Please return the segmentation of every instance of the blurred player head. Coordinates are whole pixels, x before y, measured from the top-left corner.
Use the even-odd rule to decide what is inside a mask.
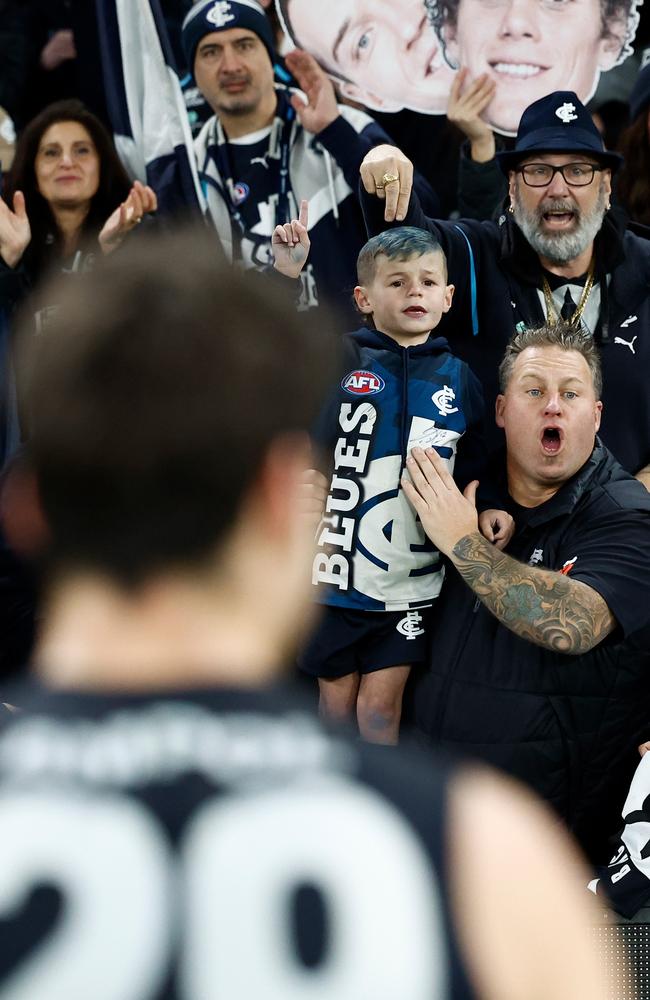
[[[212,244],[202,231],[174,239],[144,242],[117,255],[73,289],[61,287],[56,293],[62,307],[48,332],[28,349],[33,455],[42,502],[52,535],[51,560],[55,580],[100,578],[128,595],[148,593],[156,579],[200,580],[204,588],[247,595],[259,603],[258,617],[275,605],[278,637],[290,642],[307,602],[305,582],[311,555],[310,531],[299,515],[301,482],[310,457],[307,431],[332,378],[332,344],[319,325],[301,323],[292,304],[266,278],[216,269]]]
[[[375,328],[404,346],[423,343],[451,306],[455,286],[448,284],[446,257],[440,245],[432,234],[413,227],[397,227],[371,238],[360,251],[357,261],[357,275],[359,283],[354,290],[355,301],[361,313],[371,318]]]

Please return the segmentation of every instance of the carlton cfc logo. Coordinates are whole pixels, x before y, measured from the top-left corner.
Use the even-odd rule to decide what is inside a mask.
[[[369,371],[363,370],[358,370],[347,374],[343,379],[340,386],[346,391],[355,395],[366,395],[375,394],[382,391],[385,387],[385,382],[381,377]]]

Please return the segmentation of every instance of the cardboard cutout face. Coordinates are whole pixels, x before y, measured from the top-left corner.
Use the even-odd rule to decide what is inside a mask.
[[[431,114],[444,114],[454,73],[460,66],[469,69],[469,80],[486,73],[497,82],[494,97],[483,116],[496,132],[515,135],[523,110],[534,101],[558,89],[573,89],[584,103],[594,94],[600,75],[629,56],[638,20],[638,0],[586,0],[329,0],[325,8],[318,0],[275,0],[286,34],[294,44],[310,52],[335,80],[342,94],[375,110],[392,111],[408,108]]]

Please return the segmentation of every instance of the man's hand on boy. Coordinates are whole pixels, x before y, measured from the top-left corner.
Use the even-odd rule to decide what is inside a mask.
[[[478,531],[478,516],[475,503],[475,498],[478,481],[473,480],[461,494],[444,461],[433,448],[413,448],[407,459],[407,467],[401,482],[404,492],[416,511],[427,535],[439,550],[449,556],[455,545],[461,538]]]
[[[427,535],[441,552],[449,556],[457,542],[467,535],[480,530],[481,534],[498,548],[503,549],[511,539],[515,526],[513,518],[506,511],[491,509],[477,514],[475,499],[478,481],[473,480],[461,494],[443,459],[433,449],[413,448],[407,460],[407,469],[410,479],[405,474],[402,478],[402,489],[418,514]]]
[[[272,236],[271,244],[275,269],[286,276],[294,279],[298,278],[308,257],[310,242],[308,231],[308,201],[303,199],[300,204],[299,219],[275,227]]]
[[[515,530],[515,522],[511,515],[503,510],[489,509],[480,513],[478,519],[479,525],[479,529],[484,537],[495,545],[498,549],[503,550],[512,538]]]

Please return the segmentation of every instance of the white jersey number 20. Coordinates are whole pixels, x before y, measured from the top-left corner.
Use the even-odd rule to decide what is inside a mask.
[[[178,854],[174,852],[159,821],[139,802],[116,794],[76,795],[62,789],[51,792],[4,792],[0,798],[0,918],[11,922],[38,884],[52,884],[63,894],[64,904],[52,933],[0,984],[0,1000],[151,1000],[159,991],[174,961],[178,961],[179,1000],[330,1000],[437,1000],[447,995],[440,909],[434,874],[422,846],[400,815],[375,792],[339,777],[313,779],[306,785],[206,800],[185,827]],[[287,902],[296,885],[307,882],[319,888],[329,920],[330,939],[322,964],[307,970],[294,955]]]

